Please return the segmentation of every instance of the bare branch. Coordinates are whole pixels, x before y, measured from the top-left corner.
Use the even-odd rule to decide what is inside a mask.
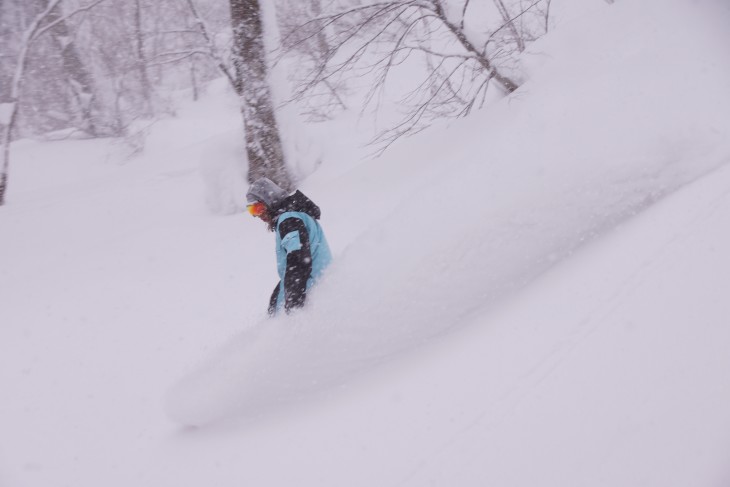
[[[61,16],[57,19],[41,28],[38,28],[31,40],[34,40],[57,25],[62,23],[74,16],[80,13],[88,11],[101,3],[108,0],[96,0],[90,4],[80,7],[73,11],[65,15]],[[63,0],[55,0],[50,3],[48,8],[40,15],[42,16],[41,21],[51,13]]]
[[[146,32],[141,34],[147,37],[152,36],[173,35],[177,35],[192,34],[197,36],[201,35],[199,30],[183,29],[179,29],[177,30],[170,30],[162,31]]]
[[[470,3],[470,0],[466,0],[463,7],[462,11],[462,15],[460,23],[460,28],[463,32],[465,26],[466,12]]]
[[[203,51],[185,51],[177,53],[166,53],[155,56],[155,57],[166,56],[170,56],[174,55],[177,56],[171,59],[149,62],[147,66],[160,66],[170,64],[174,64],[188,59],[194,56],[199,55],[207,57],[210,57],[210,53]]]
[[[507,8],[502,0],[493,0],[498,10],[502,16],[504,22],[504,26],[507,26],[510,30],[518,47],[519,52],[523,52],[525,48],[524,40],[518,31],[514,23],[515,17],[514,19],[510,18],[510,15]]]
[[[463,30],[459,29],[459,27],[455,25],[447,18],[440,0],[432,0],[435,7],[435,13],[446,27],[452,32],[466,50],[475,55],[478,61],[482,66],[502,87],[508,94],[516,90],[518,86],[515,82],[503,75],[492,65],[491,61],[478,50],[469,40]]]
[[[513,22],[526,14],[543,0],[534,0],[528,7],[524,9],[518,14],[511,18],[507,18],[505,22],[498,28],[492,33],[485,43],[483,47],[482,51],[486,56],[487,49],[489,44],[494,41],[496,35],[504,29],[511,25],[514,25]]]
[[[197,25],[199,32],[206,42],[209,52],[206,54],[213,59],[219,69],[226,77],[232,86],[236,88],[237,84],[233,75],[221,56],[218,53],[215,45],[210,35],[209,34],[205,23],[199,14],[193,0],[185,0],[194,18],[195,24]],[[180,59],[185,59],[191,56],[186,56]]]
[[[351,8],[332,14],[316,17],[300,25],[282,40],[282,44],[287,45],[290,38],[298,31],[305,30],[311,26],[315,26],[315,31],[298,41],[298,44],[309,40],[325,29],[343,18],[353,14],[375,9],[375,14],[369,18],[368,22],[375,16],[377,16],[393,7],[397,7],[405,5],[409,6],[419,4],[419,0],[414,0],[406,1],[398,0],[387,2],[379,2]]]
[[[294,97],[299,97],[323,80],[327,80],[337,73],[342,71],[353,64],[361,57],[371,44],[383,34],[395,21],[402,13],[409,9],[411,5],[416,2],[390,2],[384,7],[377,11],[354,29],[327,54],[324,61],[305,86],[298,90]],[[400,12],[395,15],[395,18],[389,21],[373,36],[361,43],[361,46],[345,60],[337,65],[330,73],[325,74],[330,62],[339,51],[362,30],[367,26],[376,20],[390,13],[400,7]]]
[[[397,125],[391,129],[375,137],[370,143],[382,145],[377,154],[381,154],[400,138],[407,134],[412,134],[416,133],[424,128],[416,128],[431,106],[437,98],[441,91],[446,85],[449,78],[458,70],[459,70],[466,61],[465,59],[455,67],[446,77],[428,99],[419,106],[407,117]]]
[[[473,6],[471,0],[463,0],[459,8],[461,18],[453,19],[459,13],[447,11],[445,0],[390,0],[358,5],[325,15],[318,15],[290,31],[285,38],[286,51],[321,49],[311,60],[313,64],[291,99],[301,99],[306,95],[314,96],[316,85],[349,77],[372,76],[372,83],[364,97],[363,108],[379,103],[397,67],[413,61],[416,54],[426,59],[427,70],[410,93],[402,97],[401,102],[412,109],[395,127],[374,138],[373,143],[384,144],[382,151],[400,137],[417,131],[435,117],[458,117],[467,115],[476,107],[484,104],[488,88],[492,81],[502,92],[511,93],[519,87],[502,66],[511,61],[515,53],[524,49],[526,43],[536,38],[518,19],[535,10],[536,5],[546,2],[549,10],[550,0],[523,0],[526,7],[517,15],[511,15],[504,0],[493,0],[504,22],[496,29],[483,33],[488,39],[481,50],[482,39],[466,32],[467,16]],[[321,35],[327,35],[327,42],[303,48],[304,44]],[[537,15],[547,15],[538,6]],[[430,38],[439,39],[431,45]],[[505,35],[505,29],[509,29],[511,35]],[[423,33],[417,28],[423,24]]]

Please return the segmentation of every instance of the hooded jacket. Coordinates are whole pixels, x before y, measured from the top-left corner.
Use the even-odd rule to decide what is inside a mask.
[[[271,297],[268,311],[272,316],[283,308],[288,312],[294,308],[303,306],[306,299],[307,290],[320,278],[325,268],[330,264],[332,257],[327,241],[318,220],[321,214],[320,208],[301,192],[297,191],[284,199],[271,209],[275,223],[277,268],[280,280]]]

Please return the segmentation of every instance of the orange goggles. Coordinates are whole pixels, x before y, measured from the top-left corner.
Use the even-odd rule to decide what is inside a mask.
[[[253,216],[258,217],[262,215],[266,212],[266,207],[264,203],[260,202],[255,202],[246,206],[249,213]]]

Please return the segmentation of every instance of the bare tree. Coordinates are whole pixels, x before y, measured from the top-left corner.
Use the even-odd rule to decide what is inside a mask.
[[[48,24],[47,28],[49,35],[60,51],[63,68],[68,80],[68,85],[78,109],[80,116],[80,124],[87,133],[94,137],[99,136],[99,130],[94,119],[94,107],[96,100],[96,92],[91,75],[76,48],[73,35],[70,31],[60,7],[60,2],[49,3],[49,0],[39,0],[44,8],[51,8],[45,20]]]
[[[193,17],[193,21],[197,29],[204,41],[204,48],[203,53],[212,59],[222,74],[226,77],[237,94],[241,95],[240,86],[235,79],[234,74],[220,54],[218,49],[213,40],[213,36],[203,18],[200,14],[193,0],[185,0],[190,11]]]
[[[361,2],[342,0],[339,8],[304,22],[285,39],[284,45],[291,49],[325,34],[327,51],[305,77],[295,94],[295,99],[301,99],[323,83],[337,84],[343,79],[355,76],[368,76],[372,78],[371,88],[365,99],[365,106],[381,99],[388,77],[401,66],[414,67],[414,60],[421,59],[423,75],[401,101],[400,106],[409,108],[407,114],[399,123],[376,138],[375,142],[385,147],[400,136],[420,130],[434,118],[466,115],[473,107],[483,103],[488,87],[493,85],[505,95],[514,92],[521,83],[514,59],[532,36],[533,20],[526,21],[528,16],[538,14],[540,5],[549,4],[549,0],[520,1],[508,6],[503,0],[494,0],[494,22],[480,30],[471,25],[474,7],[469,0],[452,5],[446,0],[394,0]],[[484,13],[485,3],[481,1],[479,13]]]
[[[8,185],[10,154],[10,145],[19,107],[21,89],[27,64],[29,51],[33,43],[43,34],[65,23],[68,18],[92,8],[105,0],[98,0],[84,7],[79,8],[63,16],[57,14],[57,8],[63,0],[49,0],[46,4],[46,8],[36,16],[25,31],[22,37],[21,48],[16,61],[13,77],[11,82],[9,99],[0,105],[0,125],[4,125],[4,129],[2,141],[3,148],[2,153],[2,164],[0,164],[0,207],[4,204]],[[70,61],[69,68],[74,62]]]
[[[326,62],[326,57],[331,51],[328,38],[328,27],[324,25],[324,21],[320,20],[324,12],[321,0],[277,0],[277,16],[279,28],[282,33],[283,45],[279,46],[282,53],[296,53],[297,64],[301,65],[306,64],[311,67],[316,67]],[[336,112],[347,109],[347,104],[343,98],[348,90],[344,82],[335,83],[330,79],[322,79],[319,85],[308,90],[306,97],[300,96],[298,100],[310,120],[319,121],[328,119]],[[303,80],[296,78],[297,70],[292,70],[289,74],[290,80],[296,85],[302,84]],[[304,26],[302,26],[302,19],[313,19]]]
[[[248,179],[252,182],[261,177],[267,177],[282,187],[288,189],[293,189],[293,183],[287,171],[270,88],[268,84],[268,69],[261,9],[258,0],[230,0],[231,18],[233,33],[233,49],[232,56],[235,75],[234,86],[241,99],[241,110],[243,115],[248,165]]]
[[[35,0],[27,2],[0,2],[0,141],[66,129],[80,129],[89,135],[122,136],[137,147],[142,143],[145,124],[135,124],[138,120],[154,118],[160,113],[170,113],[158,87],[167,86],[177,88],[186,75],[190,77],[194,88],[218,76],[217,70],[226,64],[212,47],[215,36],[229,38],[230,22],[228,6],[206,3],[203,14],[213,16],[204,36],[185,0],[135,0],[102,4],[102,0]],[[28,32],[36,32],[28,38]]]

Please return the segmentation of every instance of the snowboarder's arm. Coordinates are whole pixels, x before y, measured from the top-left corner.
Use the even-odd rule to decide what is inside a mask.
[[[288,218],[279,224],[279,232],[281,237],[282,245],[287,252],[286,269],[284,278],[285,296],[284,307],[286,311],[303,306],[306,299],[306,286],[312,272],[312,259],[310,247],[309,234],[303,221],[298,218]]]

